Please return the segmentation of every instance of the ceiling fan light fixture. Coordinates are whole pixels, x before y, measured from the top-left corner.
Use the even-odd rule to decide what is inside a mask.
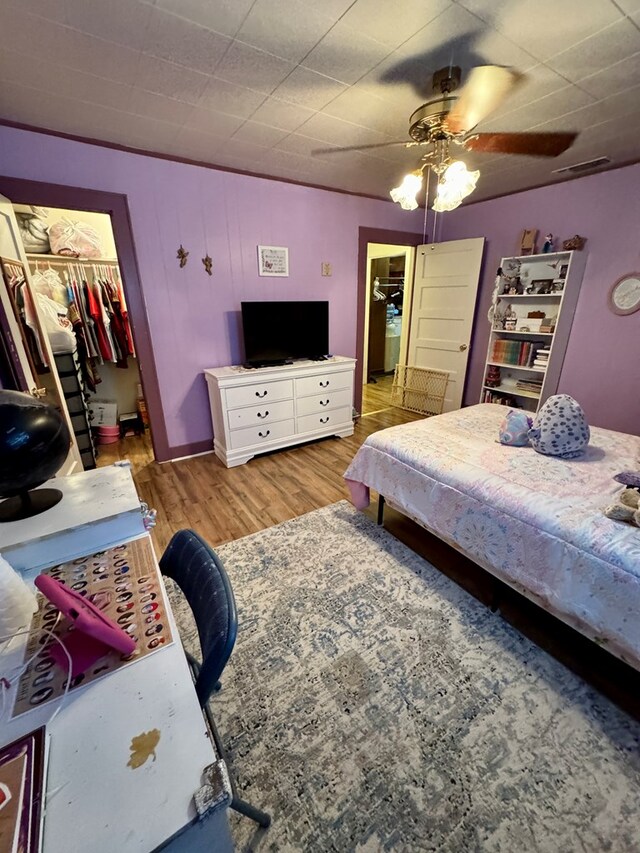
[[[475,188],[480,174],[480,170],[469,171],[463,161],[458,160],[450,163],[441,175],[438,182],[437,191],[432,207],[435,212],[443,212],[452,210],[458,207],[464,198],[471,194]]]
[[[393,201],[399,204],[405,210],[415,210],[418,206],[416,196],[422,187],[422,169],[419,169],[405,175],[401,184],[390,191],[390,195]]]

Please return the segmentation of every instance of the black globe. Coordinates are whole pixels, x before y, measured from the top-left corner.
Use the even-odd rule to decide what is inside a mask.
[[[57,472],[67,457],[70,445],[69,431],[63,417],[56,408],[25,393],[13,391],[0,390],[0,497],[14,499],[0,504],[0,515],[5,514],[5,520],[13,520],[40,512],[54,504],[42,505],[45,491],[29,492],[49,479]],[[23,510],[17,516],[11,509],[19,505]],[[57,492],[57,503],[62,494]],[[34,495],[39,499],[34,502]]]

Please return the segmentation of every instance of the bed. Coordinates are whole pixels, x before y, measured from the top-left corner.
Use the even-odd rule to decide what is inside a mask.
[[[367,438],[345,473],[355,507],[362,509],[369,504],[369,488],[378,492],[388,503],[472,559],[478,565],[640,670],[640,528],[606,518],[601,511],[622,489],[611,477],[621,471],[640,469],[640,437],[592,427],[590,444],[583,456],[567,460],[540,455],[531,448],[504,447],[496,439],[505,408],[495,404],[483,404],[382,430]]]

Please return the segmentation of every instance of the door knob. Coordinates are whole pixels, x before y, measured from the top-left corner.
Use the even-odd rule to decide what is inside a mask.
[[[468,347],[468,345],[463,343],[459,345],[459,351],[462,352],[466,351]]]
[[[47,389],[43,387],[39,388],[33,387],[30,392],[33,397],[37,399],[41,399],[47,396]]]

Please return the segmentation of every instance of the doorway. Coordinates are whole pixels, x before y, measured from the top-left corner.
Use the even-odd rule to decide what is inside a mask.
[[[411,294],[414,248],[406,246],[371,242],[367,244],[367,278],[365,312],[365,340],[362,379],[363,384],[362,405],[362,415],[375,413],[390,407],[392,383],[396,365],[405,362],[408,339],[408,318]]]
[[[172,448],[169,443],[163,415],[159,383],[155,363],[149,325],[138,268],[127,199],[125,195],[84,188],[51,184],[0,176],[0,192],[14,203],[105,214],[109,216],[117,249],[117,255],[140,375],[143,398],[146,404],[150,429],[145,433],[149,449],[143,458],[163,461],[172,458],[184,448]],[[105,445],[105,452],[110,449],[118,445]]]
[[[368,349],[367,345],[368,339],[367,327],[368,321],[368,295],[371,284],[368,254],[369,244],[381,244],[393,246],[395,250],[410,247],[415,257],[415,247],[425,242],[425,237],[421,234],[360,226],[358,233],[358,278],[357,301],[356,354],[357,361],[354,394],[354,405],[356,413],[362,413],[363,395],[367,371]],[[409,275],[405,267],[405,282],[402,326],[408,337],[409,307],[411,303],[411,292],[413,273],[413,267],[409,271]],[[403,341],[401,335],[400,346],[400,358],[404,357],[409,340]],[[386,399],[382,399],[383,405],[375,410],[386,407]]]
[[[49,320],[44,325],[51,338],[55,365],[64,393],[64,398],[85,470],[113,461],[138,450],[136,443],[144,444],[148,423],[132,329],[130,323],[115,239],[109,214],[75,209],[42,207],[26,204],[13,204],[30,272],[32,289],[40,311]],[[56,311],[72,324],[69,344],[64,340],[54,344]],[[132,447],[124,438],[137,437]]]

